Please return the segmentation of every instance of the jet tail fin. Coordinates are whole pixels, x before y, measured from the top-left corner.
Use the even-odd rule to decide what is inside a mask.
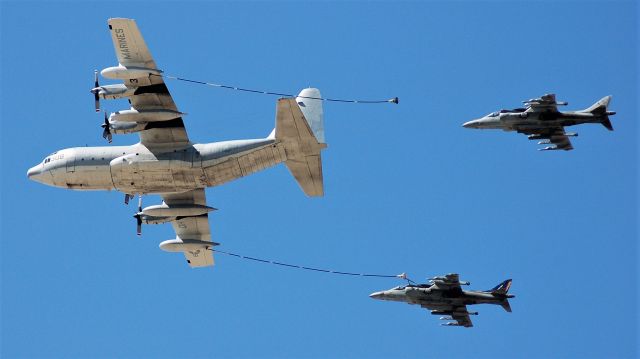
[[[286,157],[285,164],[307,196],[323,196],[323,178],[322,171],[321,150],[327,147],[324,136],[323,115],[321,96],[318,89],[309,88],[301,91],[297,98],[282,98],[278,100],[276,112],[276,128],[272,136],[283,143],[286,149]]]
[[[600,123],[606,128],[611,131],[613,131],[613,128],[609,118],[609,115],[615,114],[615,112],[608,112],[607,109],[611,100],[612,96],[609,95],[604,97],[582,112],[587,112],[591,113],[595,115],[602,116]]]
[[[512,281],[512,279],[507,279],[499,284],[495,287],[488,291],[492,294],[495,294],[506,295],[510,288]]]

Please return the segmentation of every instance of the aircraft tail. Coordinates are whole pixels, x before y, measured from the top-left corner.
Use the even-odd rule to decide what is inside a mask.
[[[591,113],[595,115],[601,116],[601,120],[600,123],[606,128],[611,131],[613,131],[613,128],[609,118],[610,115],[614,115],[616,113],[607,110],[609,104],[611,100],[612,96],[609,95],[604,97],[582,112],[587,112]]]
[[[503,299],[498,303],[503,307],[505,311],[510,312],[512,311],[508,299],[514,297],[513,295],[508,295],[508,292],[511,286],[512,280],[513,279],[509,279],[502,282],[495,287],[487,291],[497,297]]]
[[[320,90],[313,88],[308,88],[301,91],[297,98],[282,98],[278,100],[276,112],[276,127],[270,136],[284,143],[286,154],[285,164],[307,196],[323,196],[323,178],[322,171],[321,150],[327,147],[324,135],[323,112]]]

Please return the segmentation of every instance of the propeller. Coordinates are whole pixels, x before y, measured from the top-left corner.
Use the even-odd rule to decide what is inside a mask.
[[[112,134],[110,129],[110,125],[107,114],[105,111],[104,116],[104,123],[100,126],[103,128],[103,132],[102,137],[108,140],[109,143],[112,143]]]
[[[98,79],[98,71],[94,69],[94,87],[91,91],[94,95],[95,111],[98,112],[100,111],[100,106],[99,95],[100,89]]]
[[[141,237],[142,225],[142,214],[143,216],[142,209],[142,197],[143,196],[139,195],[138,208],[138,212],[132,217],[136,218],[137,228],[137,235]]]

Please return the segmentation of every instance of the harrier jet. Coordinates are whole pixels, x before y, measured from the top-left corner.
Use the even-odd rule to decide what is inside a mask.
[[[134,20],[128,19],[109,19],[108,23],[119,65],[101,70],[102,77],[122,80],[124,83],[99,86],[96,76],[94,89],[96,110],[99,110],[99,99],[129,99],[131,108],[105,115],[103,137],[111,142],[112,135],[138,133],[141,142],[130,146],[80,147],[58,150],[30,169],[27,174],[30,179],[47,185],[74,190],[116,190],[125,193],[125,204],[136,194],[141,196],[136,217],[138,235],[142,224],[172,223],[177,238],[160,243],[160,249],[171,252],[182,252],[191,267],[213,266],[212,245],[208,215],[214,208],[207,206],[205,198],[205,188],[219,185],[284,162],[307,196],[323,196],[323,184],[321,150],[326,148],[323,125],[323,110],[319,90],[311,88],[305,89],[295,98],[282,98],[277,101],[275,128],[266,138],[238,140],[199,144],[190,142],[183,120],[184,113],[179,111],[171,96]],[[141,195],[160,194],[163,203],[142,208]]]
[[[373,299],[402,302],[419,305],[428,310],[434,315],[446,315],[439,319],[450,321],[441,325],[454,326],[473,327],[469,315],[478,315],[478,312],[468,312],[466,306],[476,304],[495,304],[500,305],[508,312],[512,312],[508,299],[515,296],[507,294],[511,284],[511,279],[506,280],[488,291],[480,291],[462,290],[460,285],[469,285],[469,282],[459,282],[459,274],[448,274],[443,277],[439,276],[430,279],[430,283],[402,286],[384,291],[373,293],[369,296]]]
[[[587,123],[600,123],[609,130],[614,130],[608,117],[616,113],[607,109],[612,96],[606,96],[585,110],[562,112],[558,111],[557,106],[567,105],[567,102],[556,102],[555,94],[546,94],[540,98],[523,101],[526,107],[509,110],[501,110],[490,114],[482,118],[463,123],[464,128],[489,129],[501,129],[505,131],[516,131],[527,135],[530,140],[540,140],[538,144],[550,145],[538,150],[542,151],[551,150],[563,150],[567,151],[573,149],[569,137],[579,136],[574,132],[566,132],[563,127]]]

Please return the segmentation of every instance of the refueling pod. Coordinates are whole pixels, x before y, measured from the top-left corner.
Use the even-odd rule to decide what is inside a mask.
[[[198,240],[192,239],[183,239],[177,238],[173,239],[164,241],[159,244],[160,249],[167,252],[182,252],[192,250],[203,249],[207,250],[214,246],[218,245],[218,243]]]

